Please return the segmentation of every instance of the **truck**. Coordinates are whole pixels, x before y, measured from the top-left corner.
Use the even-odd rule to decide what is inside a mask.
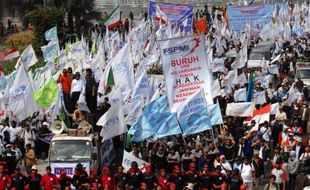
[[[51,168],[53,173],[58,176],[60,175],[62,171],[66,172],[68,176],[72,177],[74,175],[76,164],[81,163],[88,174],[92,167],[97,168],[98,163],[97,158],[98,150],[96,147],[96,143],[95,138],[93,134],[88,134],[84,136],[71,136],[66,133],[62,134],[58,134],[53,137],[50,144],[49,154],[48,159],[48,163]]]
[[[304,84],[306,87],[310,87],[310,62],[297,62],[296,65],[296,73],[295,78],[298,79],[302,80]]]

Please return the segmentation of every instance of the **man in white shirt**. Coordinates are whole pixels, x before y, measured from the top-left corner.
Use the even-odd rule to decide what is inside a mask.
[[[71,87],[71,101],[70,112],[73,113],[76,107],[76,105],[79,99],[80,95],[84,93],[85,87],[83,80],[80,77],[80,73],[78,72],[75,73],[75,78],[72,82]]]
[[[285,112],[284,112],[282,107],[280,107],[278,112],[276,113],[275,118],[280,124],[285,125],[286,119],[287,121],[287,116]]]
[[[244,158],[244,161],[242,165],[241,163],[240,170],[241,176],[244,184],[247,186],[247,190],[253,190],[253,186],[255,178],[255,171],[254,166],[250,163],[249,158]]]
[[[17,138],[19,137],[22,131],[22,129],[19,125],[18,127],[16,121],[13,121],[12,120],[11,125],[8,130],[10,134],[10,141],[11,143],[16,142]]]
[[[271,130],[269,126],[268,127],[268,122],[263,123],[265,124],[260,128],[260,133],[262,134],[262,138],[265,140],[268,145],[269,145],[271,133]]]

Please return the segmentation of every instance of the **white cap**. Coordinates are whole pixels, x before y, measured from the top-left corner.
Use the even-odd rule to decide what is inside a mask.
[[[31,170],[37,170],[36,164],[35,166],[34,164],[31,168]]]
[[[50,126],[49,125],[49,123],[47,122],[43,122],[42,125]]]

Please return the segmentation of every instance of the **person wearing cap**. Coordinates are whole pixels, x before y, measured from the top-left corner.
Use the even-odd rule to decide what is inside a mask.
[[[31,168],[34,164],[35,165],[36,160],[36,156],[34,151],[31,146],[31,144],[27,144],[26,147],[25,160],[25,164],[26,170],[28,174],[31,172]]]
[[[222,168],[222,173],[227,176],[227,177],[231,174],[232,170],[231,164],[227,161],[225,155],[221,155],[220,158],[219,166],[220,164]]]
[[[236,190],[241,188],[241,186],[243,183],[243,181],[239,171],[239,169],[234,169],[231,176],[228,180],[230,185],[230,189],[236,189]]]
[[[117,171],[114,176],[115,182],[117,186],[118,187],[122,189],[125,189],[126,186],[128,186],[128,176],[124,171],[124,169],[122,165],[120,165],[117,167]]]
[[[200,170],[199,175],[199,183],[200,181],[199,186],[200,188],[204,188],[211,189],[212,185],[211,181],[212,179],[211,172],[210,172],[208,164],[204,164],[202,169]]]
[[[200,172],[196,171],[196,166],[195,162],[191,162],[190,164],[189,162],[189,167],[187,168],[190,168],[186,171],[185,171],[183,176],[184,178],[184,182],[188,184],[189,183],[195,184],[193,185],[196,186],[198,184],[199,180],[199,173]]]
[[[152,169],[150,164],[148,164],[144,166],[145,170],[146,170],[145,173],[142,174],[142,181],[146,183],[147,187],[147,189],[153,189],[155,188],[155,184],[157,181],[156,176],[153,174]]]
[[[135,189],[139,188],[139,184],[140,184],[142,179],[142,175],[141,171],[138,167],[138,163],[134,161],[131,164],[131,168],[129,169],[127,173],[128,177],[128,185],[130,189]]]
[[[40,184],[42,177],[39,173],[38,175],[38,169],[37,171],[36,165],[33,165],[31,169],[31,173],[29,174],[28,175],[27,179],[27,183],[26,187],[27,186],[29,190],[40,190],[41,185]]]
[[[265,171],[265,167],[264,162],[259,156],[259,151],[254,151],[253,165],[254,166],[255,174],[257,180],[255,186],[256,184],[256,189],[258,189],[258,185],[260,185],[264,177]]]
[[[264,190],[279,190],[280,188],[278,184],[276,182],[275,184],[276,176],[274,175],[270,175],[268,184],[265,185]]]
[[[161,186],[162,188],[162,190],[168,190],[168,179],[165,169],[160,169],[160,174],[158,178],[157,184]]]
[[[291,129],[291,130],[294,135],[301,136],[303,135],[303,131],[302,127],[299,126],[298,121],[295,121],[292,126]]]
[[[57,82],[62,84],[61,85],[61,86],[63,94],[65,106],[66,106],[67,110],[69,109],[70,101],[70,94],[71,90],[72,78],[68,73],[68,70],[67,69],[63,69],[63,71],[61,75],[59,77]]]
[[[85,185],[89,182],[88,179],[88,175],[83,166],[81,163],[78,163],[75,168],[75,170],[74,174],[72,178],[72,183],[74,187],[79,188],[80,188]]]
[[[305,148],[302,142],[302,138],[300,136],[296,136],[294,137],[295,141],[295,144],[292,149],[294,152],[295,150],[296,156],[298,159],[302,154],[303,153],[305,152]]]
[[[0,189],[3,190],[7,189],[7,188],[11,187],[12,181],[9,175],[6,174],[4,165],[0,164]]]
[[[110,168],[108,166],[104,166],[102,170],[101,177],[102,186],[105,187],[110,190],[114,190],[116,187],[116,185],[115,180],[110,171]]]
[[[18,166],[15,168],[15,172],[11,175],[12,184],[11,187],[14,188],[16,188],[16,190],[24,190],[24,188],[26,184],[27,180],[26,182],[26,176],[20,172],[20,168]]]
[[[271,172],[272,175],[275,175],[276,179],[275,178],[275,183],[278,184],[281,190],[284,189],[286,189],[287,174],[282,168],[282,162],[278,160],[275,164],[275,168],[272,169]]]
[[[285,153],[289,153],[290,151],[291,150],[292,150],[295,145],[296,141],[295,143],[294,134],[291,132],[288,133],[288,138],[283,145],[284,151]]]
[[[85,85],[83,81],[80,77],[80,73],[78,72],[76,72],[75,75],[75,80],[74,78],[71,85],[70,98],[70,103],[71,105],[69,110],[67,110],[71,112],[69,113],[73,113],[76,107],[76,105],[78,101],[81,94],[83,95],[85,91]]]
[[[296,152],[292,150],[293,151],[290,151],[289,159],[288,159],[289,175],[289,185],[288,189],[295,189],[295,184],[296,176],[298,171],[299,163],[297,155],[296,157]]]
[[[48,166],[46,168],[46,174],[42,176],[41,182],[40,183],[42,187],[46,190],[53,190],[53,187],[58,185],[58,180],[56,176],[57,175],[52,174],[51,172],[51,168],[52,167]]]
[[[247,189],[249,190],[253,190],[254,188],[253,186],[256,179],[255,173],[255,169],[252,163],[251,163],[249,158],[245,157],[243,163],[240,167],[240,172],[243,182],[243,184],[247,185]]]
[[[228,182],[227,178],[222,172],[221,174],[221,170],[222,170],[220,165],[217,165],[215,168],[214,172],[212,176],[212,187],[216,190],[220,190],[221,188],[221,184],[226,183]]]
[[[11,146],[11,144],[7,144],[6,147],[6,149],[4,153],[3,154],[3,158],[7,164],[8,173],[11,174],[13,174],[15,169],[17,165],[17,162],[16,153],[12,151]]]
[[[306,169],[301,167],[298,172],[298,175],[296,177],[295,186],[295,190],[304,190],[304,186],[305,187],[310,185],[310,180],[308,176],[307,177]]]
[[[62,169],[58,178],[59,186],[60,184],[60,189],[63,190],[67,187],[70,187],[72,183],[72,181],[71,177],[67,175],[67,173],[63,170]]]
[[[176,189],[181,189],[183,185],[184,179],[183,181],[183,176],[182,176],[180,167],[179,165],[175,165],[173,168],[173,172],[172,173],[168,178],[168,182],[170,183],[174,183],[176,185]]]

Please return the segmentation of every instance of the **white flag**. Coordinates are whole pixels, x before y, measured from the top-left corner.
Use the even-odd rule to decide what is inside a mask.
[[[224,81],[224,85],[226,86],[236,84],[238,84],[238,73],[236,68],[235,70],[233,70],[229,71],[227,75],[225,76]]]
[[[123,110],[121,104],[115,104],[117,105],[112,105],[108,111],[103,115],[100,118],[97,122],[96,125],[101,126],[103,127],[99,135],[103,137],[103,141],[122,134],[126,132],[127,132],[127,127],[125,122],[125,118],[123,112]]]
[[[275,103],[271,105],[271,109],[270,113],[271,115],[275,115],[279,110],[279,108],[280,106],[278,102],[276,103]]]
[[[253,102],[244,102],[240,103],[228,103],[226,109],[226,115],[229,116],[244,117],[248,117],[253,115],[254,107],[255,107],[255,103]]]
[[[141,74],[136,83],[132,91],[132,97],[134,97],[138,96],[143,97],[144,100],[147,101],[150,99],[149,96],[149,88],[147,72],[145,70],[145,72]]]
[[[33,91],[30,79],[29,78],[23,65],[21,65],[18,70],[17,73],[15,80],[12,86],[9,91],[9,99],[8,106],[9,110],[11,110],[16,117],[18,121],[21,121],[32,115],[33,113],[38,111],[38,108],[33,98]]]
[[[130,45],[128,42],[117,54],[111,61],[111,65],[112,67],[114,80],[115,82],[115,86],[120,87],[121,91],[125,91],[130,90],[134,87],[134,74],[133,70],[132,57],[130,51]]]
[[[245,72],[241,73],[238,77],[238,83],[242,86],[246,84],[247,83],[247,79],[244,73]]]
[[[122,165],[124,167],[124,171],[127,172],[131,167],[132,162],[137,162],[138,166],[139,169],[143,169],[145,165],[149,165],[150,164],[141,159],[136,157],[131,153],[130,153],[125,150],[124,151]]]
[[[20,64],[24,65],[26,69],[27,69],[33,65],[37,63],[38,59],[37,58],[34,50],[32,46],[33,45],[29,45],[23,52],[21,55],[21,56],[15,67],[16,68],[17,68],[21,65]]]
[[[266,103],[266,98],[265,91],[258,91],[260,92],[255,92],[253,96],[254,96],[253,98],[256,105],[258,104],[262,104]]]
[[[214,59],[212,63],[212,72],[217,72],[226,70],[225,69],[224,62],[224,58],[214,58]]]
[[[237,90],[234,92],[234,101],[237,102],[244,102],[246,99],[246,88],[242,88]]]
[[[212,92],[212,98],[214,98],[218,96],[221,96],[222,94],[220,86],[219,81],[217,78],[216,80],[213,80],[212,84],[211,82]]]

